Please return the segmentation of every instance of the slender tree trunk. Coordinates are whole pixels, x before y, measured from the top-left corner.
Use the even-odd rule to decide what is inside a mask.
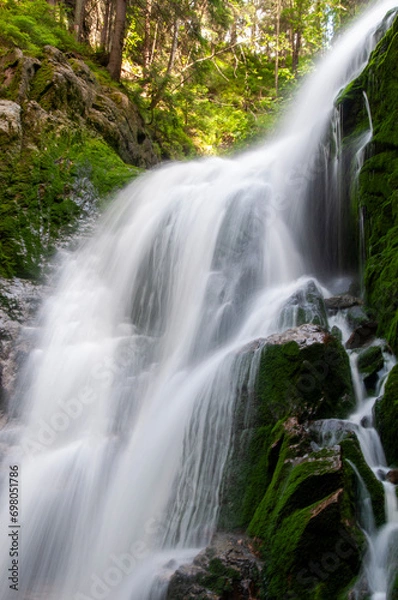
[[[174,21],[173,30],[173,35],[172,44],[170,52],[167,70],[167,75],[169,75],[170,74],[172,70],[174,65],[177,48],[178,40],[178,33],[179,23],[177,17]]]
[[[151,39],[151,27],[152,5],[152,0],[146,0],[145,13],[144,39],[143,60],[144,75],[146,73],[150,65],[151,57],[151,46],[152,48]]]
[[[301,47],[301,31],[299,30],[297,31],[296,31],[293,38],[294,42],[293,45],[292,64],[292,68],[294,75],[296,75],[298,70],[299,62]]]
[[[116,0],[116,5],[115,24],[111,44],[111,48],[109,62],[107,68],[112,78],[116,81],[120,81],[122,60],[122,56],[124,41],[124,37],[126,21],[127,4],[127,0]]]
[[[101,32],[100,45],[103,50],[107,51],[109,47],[110,20],[111,11],[113,3],[111,0],[105,1],[105,7],[104,20],[103,27]]]
[[[149,66],[152,64],[156,50],[158,34],[159,26],[158,20],[155,25],[155,28],[153,37],[153,41],[150,54]]]
[[[83,37],[83,33],[84,17],[86,0],[76,0],[75,6],[74,19],[74,23],[73,25],[75,36],[78,41],[82,41]]]
[[[281,4],[281,0],[277,0],[276,23],[276,45],[275,68],[275,90],[276,96],[278,96],[279,86],[279,54],[280,32],[280,26]]]

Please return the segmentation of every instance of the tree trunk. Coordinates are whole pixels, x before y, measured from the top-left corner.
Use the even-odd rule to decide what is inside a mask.
[[[295,76],[297,75],[298,65],[299,67],[299,62],[301,47],[301,31],[296,31],[294,37],[293,51],[292,58],[292,69]]]
[[[109,50],[110,29],[111,21],[111,14],[113,7],[113,0],[109,0],[105,2],[105,7],[104,20],[103,27],[101,32],[100,45],[102,49],[106,52]]]
[[[145,13],[144,39],[143,58],[143,62],[144,74],[146,74],[151,62],[151,46],[152,48],[151,39],[151,27],[152,5],[152,0],[146,0]]]
[[[179,24],[178,19],[175,19],[173,27],[173,35],[172,44],[170,52],[167,70],[167,75],[169,75],[170,74],[172,70],[174,65],[177,48],[178,40],[178,32]]]
[[[280,31],[280,27],[281,5],[281,0],[277,0],[276,23],[276,45],[275,68],[275,90],[276,96],[278,96],[279,86],[279,53]]]
[[[126,21],[127,4],[127,0],[116,0],[116,7],[115,24],[111,44],[111,48],[109,62],[107,68],[112,78],[116,81],[120,81],[122,60],[122,56],[124,41],[124,37]]]
[[[82,41],[83,37],[83,33],[84,17],[86,0],[76,0],[74,16],[74,22],[73,26],[75,35],[77,41]]]

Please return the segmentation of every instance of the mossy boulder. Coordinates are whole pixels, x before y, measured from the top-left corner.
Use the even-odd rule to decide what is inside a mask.
[[[397,442],[398,420],[398,364],[391,370],[386,383],[383,397],[377,402],[375,407],[376,423],[384,449],[388,463],[398,466],[398,446]]]
[[[296,418],[300,424],[313,420],[334,417],[346,417],[353,409],[355,403],[348,357],[340,342],[319,326],[307,324],[270,337],[242,350],[247,353],[250,360],[258,361],[258,373],[253,390],[244,389],[236,406],[233,442],[230,461],[227,466],[221,503],[220,526],[227,529],[247,526],[264,494],[270,479],[269,471],[276,460],[280,441],[279,431],[285,421],[292,417]]]
[[[315,449],[309,433],[292,417],[280,429],[279,455],[269,485],[248,527],[248,533],[261,541],[262,554],[265,562],[266,597],[270,599],[291,598],[302,600],[312,597],[328,600],[337,599],[342,590],[346,588],[359,572],[364,543],[364,538],[356,523],[355,496],[356,475],[346,461],[341,446],[321,449]]]
[[[222,530],[244,529],[255,539],[264,562],[265,597],[269,600],[316,598],[320,600],[340,600],[347,596],[359,572],[366,544],[360,525],[365,525],[366,516],[359,511],[360,499],[367,494],[373,510],[373,521],[377,527],[385,522],[383,488],[363,458],[353,425],[343,420],[354,408],[355,403],[347,354],[339,341],[319,326],[307,324],[257,342],[244,349],[258,367],[258,375],[251,390],[249,377],[236,406],[233,445],[223,484],[219,525]],[[321,440],[322,423],[324,419],[338,427],[338,435]]]

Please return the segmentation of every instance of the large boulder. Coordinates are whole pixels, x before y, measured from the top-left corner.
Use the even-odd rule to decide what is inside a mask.
[[[256,342],[243,349],[258,365],[258,375],[251,390],[249,377],[236,406],[232,449],[223,484],[219,525],[223,530],[244,529],[255,539],[265,563],[263,575],[265,597],[271,600],[286,598],[300,600],[315,597],[321,600],[339,599],[352,585],[359,573],[365,542],[358,520],[364,525],[367,517],[358,514],[357,504],[365,486],[370,499],[375,523],[380,526],[385,520],[382,486],[364,460],[356,436],[356,427],[343,420],[355,407],[348,356],[339,341],[318,325],[307,324]],[[330,435],[324,436],[325,422]]]

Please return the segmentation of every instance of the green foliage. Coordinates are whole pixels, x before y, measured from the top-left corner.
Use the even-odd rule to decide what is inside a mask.
[[[83,47],[77,43],[72,35],[68,33],[59,15],[45,0],[1,0],[0,5],[0,44],[7,47],[16,46],[35,56],[40,56],[44,45],[51,45],[63,50],[70,50],[83,51]]]

